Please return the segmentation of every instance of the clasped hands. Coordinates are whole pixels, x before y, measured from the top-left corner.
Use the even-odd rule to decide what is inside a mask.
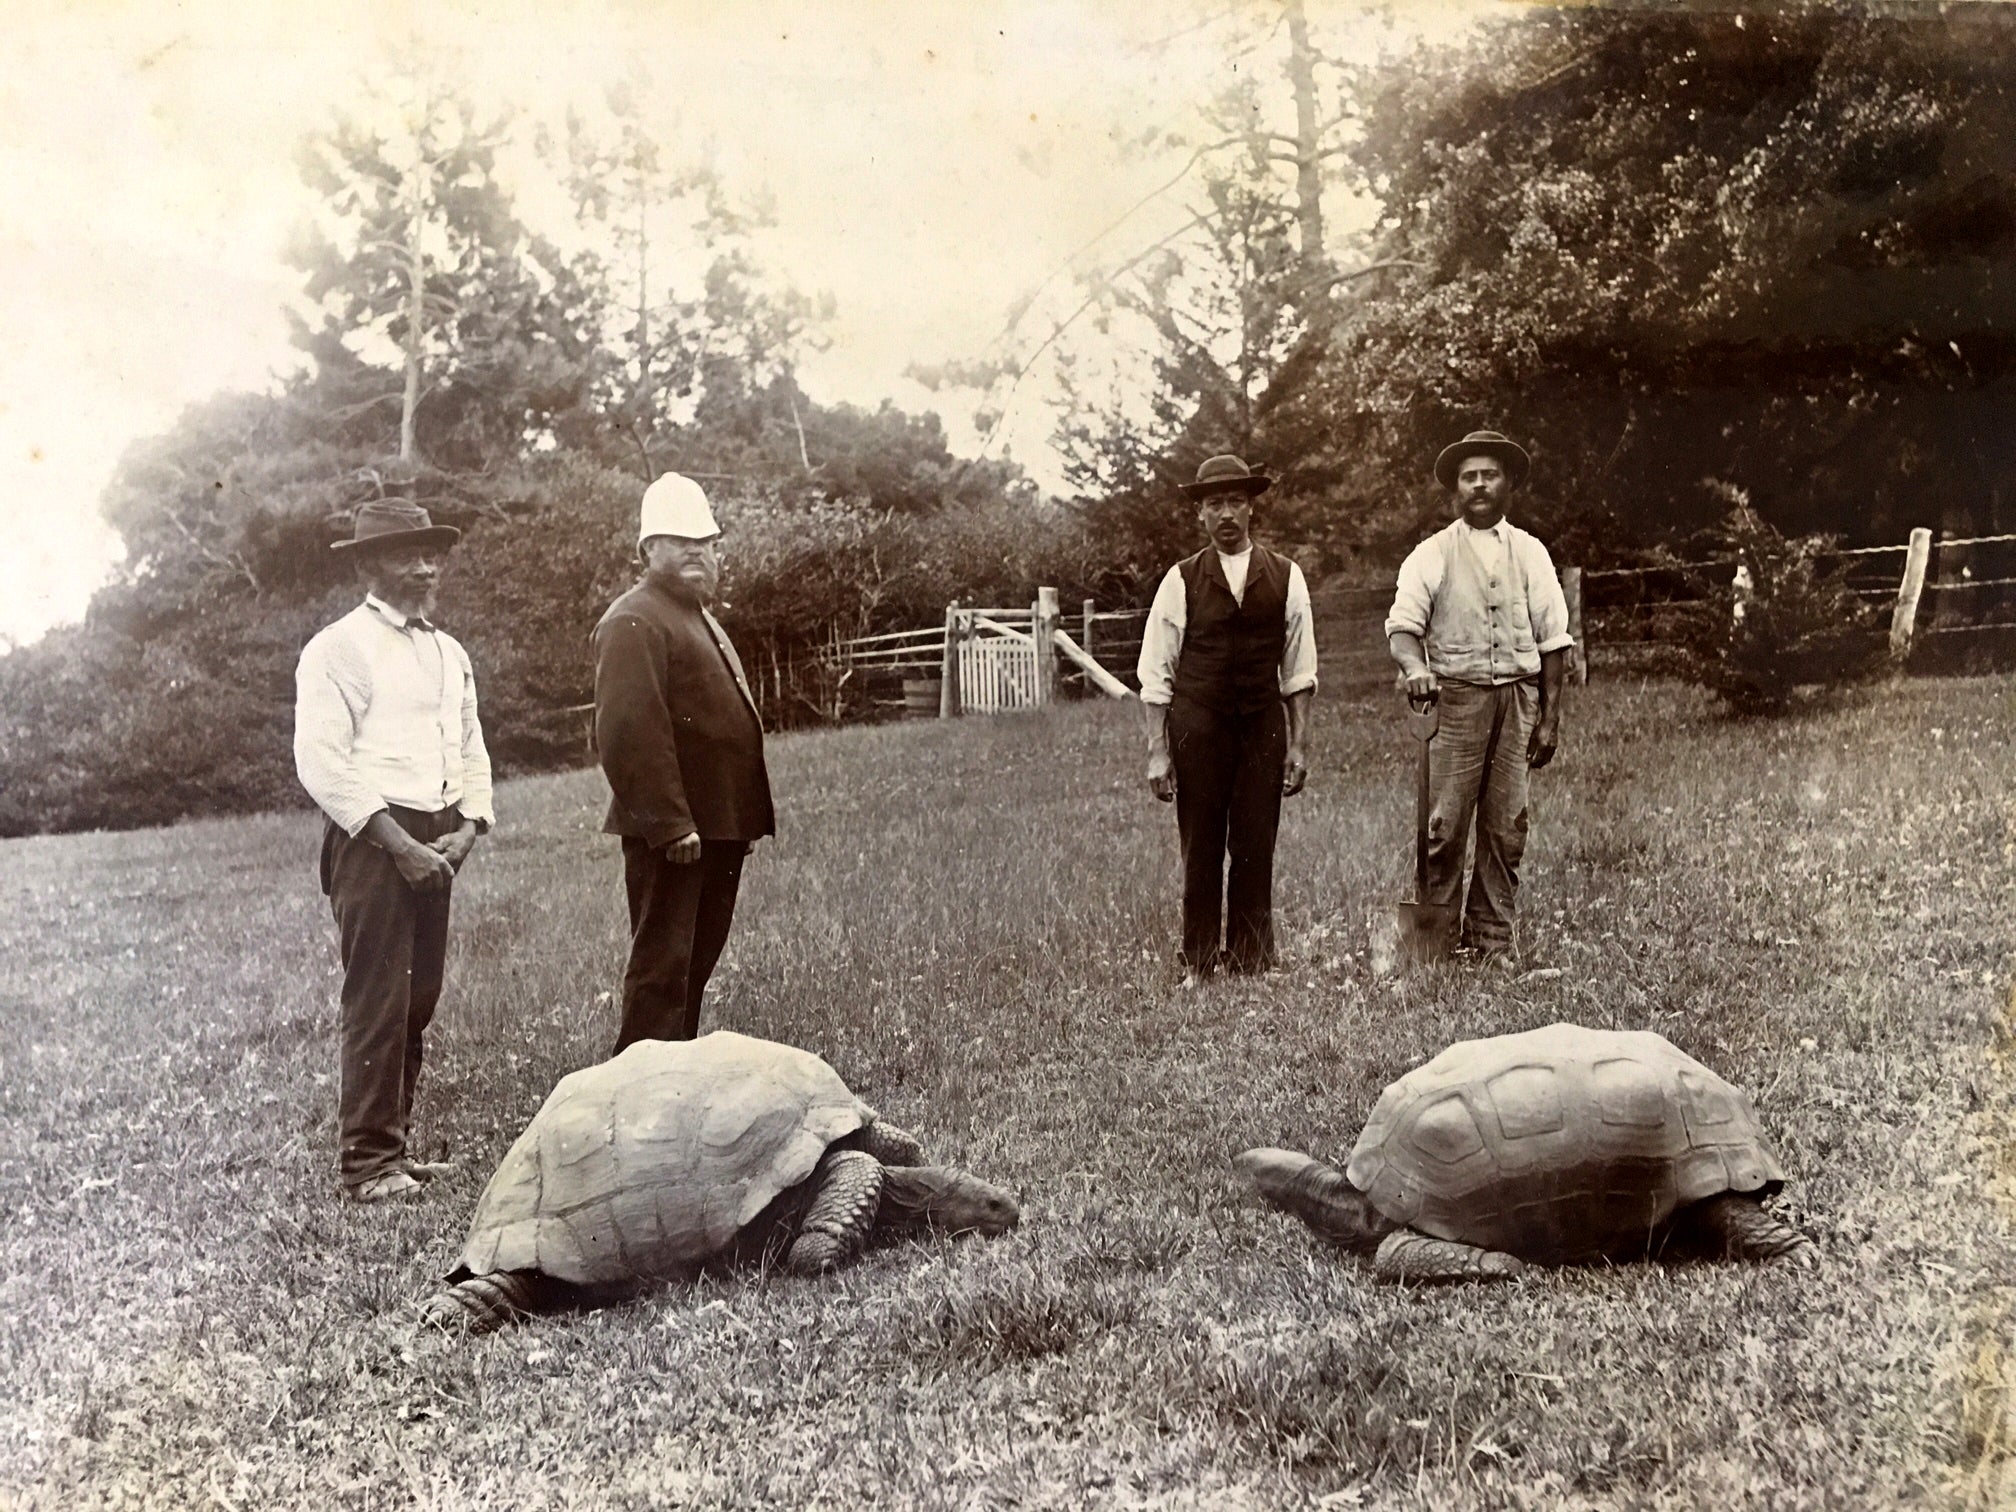
[[[474,846],[478,834],[473,825],[465,825],[455,831],[429,842],[414,841],[393,851],[392,858],[402,877],[415,892],[424,895],[446,891]]]

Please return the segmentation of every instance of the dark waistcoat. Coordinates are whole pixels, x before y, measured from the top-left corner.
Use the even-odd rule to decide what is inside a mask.
[[[1223,714],[1257,713],[1280,700],[1279,672],[1286,642],[1286,606],[1290,561],[1255,542],[1249,566],[1243,604],[1233,597],[1215,547],[1208,547],[1178,565],[1186,590],[1186,624],[1174,680],[1174,693]]]

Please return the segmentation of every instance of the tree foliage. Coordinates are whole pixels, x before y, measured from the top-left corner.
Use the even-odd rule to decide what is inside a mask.
[[[835,635],[930,624],[950,598],[1019,601],[1039,581],[1076,594],[1141,593],[1194,537],[1175,487],[1210,453],[1232,449],[1275,470],[1259,528],[1318,574],[1357,559],[1388,565],[1445,506],[1428,470],[1441,444],[1478,425],[1510,431],[1534,453],[1534,482],[1515,507],[1561,559],[1596,566],[1719,526],[1745,532],[1758,584],[1737,635],[1733,601],[1708,610],[1703,666],[1738,689],[1814,664],[1821,622],[1852,618],[1804,538],[1892,543],[1918,523],[1975,534],[2016,531],[2016,44],[2016,19],[1999,7],[1523,7],[1446,41],[1348,65],[1292,0],[1231,13],[1236,79],[1191,131],[1145,133],[1185,154],[1186,224],[1083,283],[1077,315],[943,376],[1005,385],[1045,352],[1061,360],[1059,436],[1079,499],[1045,508],[1012,462],[954,457],[936,417],[813,402],[798,380],[831,310],[765,268],[757,250],[766,207],[734,198],[633,89],[549,140],[546,161],[579,212],[578,245],[558,246],[522,219],[503,166],[523,123],[485,118],[451,93],[389,84],[304,154],[324,211],[299,244],[301,370],[265,393],[217,395],[123,456],[103,502],[131,557],[82,624],[0,658],[0,830],[125,823],[299,800],[288,757],[292,665],[301,643],[356,595],[333,541],[366,498],[407,497],[466,532],[443,591],[442,617],[473,649],[493,743],[507,772],[579,760],[588,627],[631,574],[635,501],[648,478],[671,467],[702,477],[728,525],[728,624],[755,662],[781,669]],[[1349,194],[1374,208],[1353,235],[1335,210]]]
[[[510,123],[480,120],[465,99],[425,83],[388,92],[369,117],[349,116],[303,147],[302,174],[320,194],[325,212],[292,249],[312,314],[295,316],[297,341],[324,370],[348,369],[366,391],[352,401],[363,409],[391,406],[400,419],[398,458],[461,470],[480,468],[488,457],[550,431],[555,415],[577,404],[590,346],[583,292],[555,246],[526,228],[499,179],[498,160]]]
[[[1993,7],[1914,14],[1822,8],[1744,13],[1594,8],[1528,12],[1455,49],[1428,49],[1361,87],[1367,110],[1354,165],[1382,200],[1381,246],[1425,266],[1393,275],[1348,321],[1327,379],[1340,444],[1387,457],[1396,485],[1420,474],[1442,438],[1485,423],[1529,439],[1556,524],[1598,541],[1649,542],[1705,524],[1703,477],[1744,488],[1783,529],[1893,538],[1950,498],[1981,501],[1975,524],[2004,516],[2009,430],[1993,422],[2011,397],[2016,168],[2010,149],[2013,32]]]
[[[1346,65],[1294,37],[1298,5],[1283,3],[1214,113],[1236,150],[1201,155],[1193,170],[1195,225],[1095,293],[1096,323],[1066,356],[1060,435],[1077,486],[1129,529],[1176,528],[1154,503],[1204,453],[1229,447],[1275,466],[1272,531],[1332,567],[1360,553],[1384,562],[1444,513],[1428,464],[1446,440],[1481,425],[1513,432],[1535,453],[1534,487],[1519,509],[1569,559],[1597,563],[1708,527],[1719,513],[1703,480],[1743,489],[1781,530],[1893,541],[1916,523],[1990,532],[2011,529],[2009,408],[2016,382],[2016,20],[1999,7],[1532,7],[1376,60]],[[1312,161],[1316,195],[1357,195],[1377,212],[1360,237],[1310,246]],[[1129,393],[1084,352],[1146,329],[1150,380]],[[1321,110],[1305,110],[1299,71],[1322,84]],[[1258,125],[1293,97],[1297,127]],[[1253,341],[1255,322],[1278,321],[1279,341]]]

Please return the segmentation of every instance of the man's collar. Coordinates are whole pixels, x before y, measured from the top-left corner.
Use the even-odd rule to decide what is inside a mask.
[[[364,604],[378,614],[380,618],[393,627],[403,630],[410,626],[430,631],[437,628],[422,616],[409,616],[396,609],[373,593],[367,592]]]
[[[1503,515],[1491,526],[1481,528],[1471,525],[1467,519],[1459,515],[1458,519],[1453,523],[1467,530],[1493,535],[1502,541],[1509,540],[1508,531],[1510,527],[1509,519]]]
[[[1222,560],[1235,560],[1250,556],[1255,543],[1249,538],[1246,546],[1237,552],[1226,552],[1216,546],[1214,541],[1212,548]]]

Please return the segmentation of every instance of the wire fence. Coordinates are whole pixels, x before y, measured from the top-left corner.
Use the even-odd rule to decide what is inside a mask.
[[[933,712],[946,644],[943,625],[840,638],[783,656],[758,652],[748,664],[751,688],[766,723],[774,728],[893,719]],[[1581,571],[1580,652],[1586,666],[1642,670],[1668,665],[1686,644],[1682,626],[1703,602],[1701,580],[1736,569],[1735,557],[1593,567]],[[1993,656],[2015,656],[2016,550],[1994,557],[1995,549],[2016,546],[2016,532],[1934,538],[1916,634],[1952,644],[1974,640],[1994,643]],[[1383,625],[1394,592],[1390,584],[1322,584],[1311,598],[1326,685],[1382,681],[1393,676]],[[1136,670],[1148,609],[1137,607],[1101,608],[1088,602],[1061,614],[1061,626],[1106,672],[1137,689]],[[1837,548],[1818,555],[1847,565],[1842,580],[1848,591],[1873,606],[1897,598],[1909,542]],[[1085,671],[1067,663],[1060,667],[1059,685],[1064,697],[1098,696]],[[1027,629],[1031,610],[1024,605],[971,611],[1012,628]],[[1949,655],[1924,659],[1936,667],[1954,659]]]
[[[2016,660],[2016,644],[2005,633],[2016,626],[2016,550],[2016,532],[1930,538],[1921,588],[1909,593],[1913,611],[1904,617],[1909,669],[1931,671],[1970,670]],[[1703,578],[1737,571],[1735,557],[1714,557],[1705,560],[1590,569],[1582,577],[1593,589],[1583,610],[1584,655],[1607,665],[1638,671],[1671,669],[1687,638],[1680,631],[1706,600],[1699,591]],[[1911,545],[1907,542],[1834,549],[1816,555],[1843,564],[1840,581],[1845,590],[1873,608],[1906,595]]]

